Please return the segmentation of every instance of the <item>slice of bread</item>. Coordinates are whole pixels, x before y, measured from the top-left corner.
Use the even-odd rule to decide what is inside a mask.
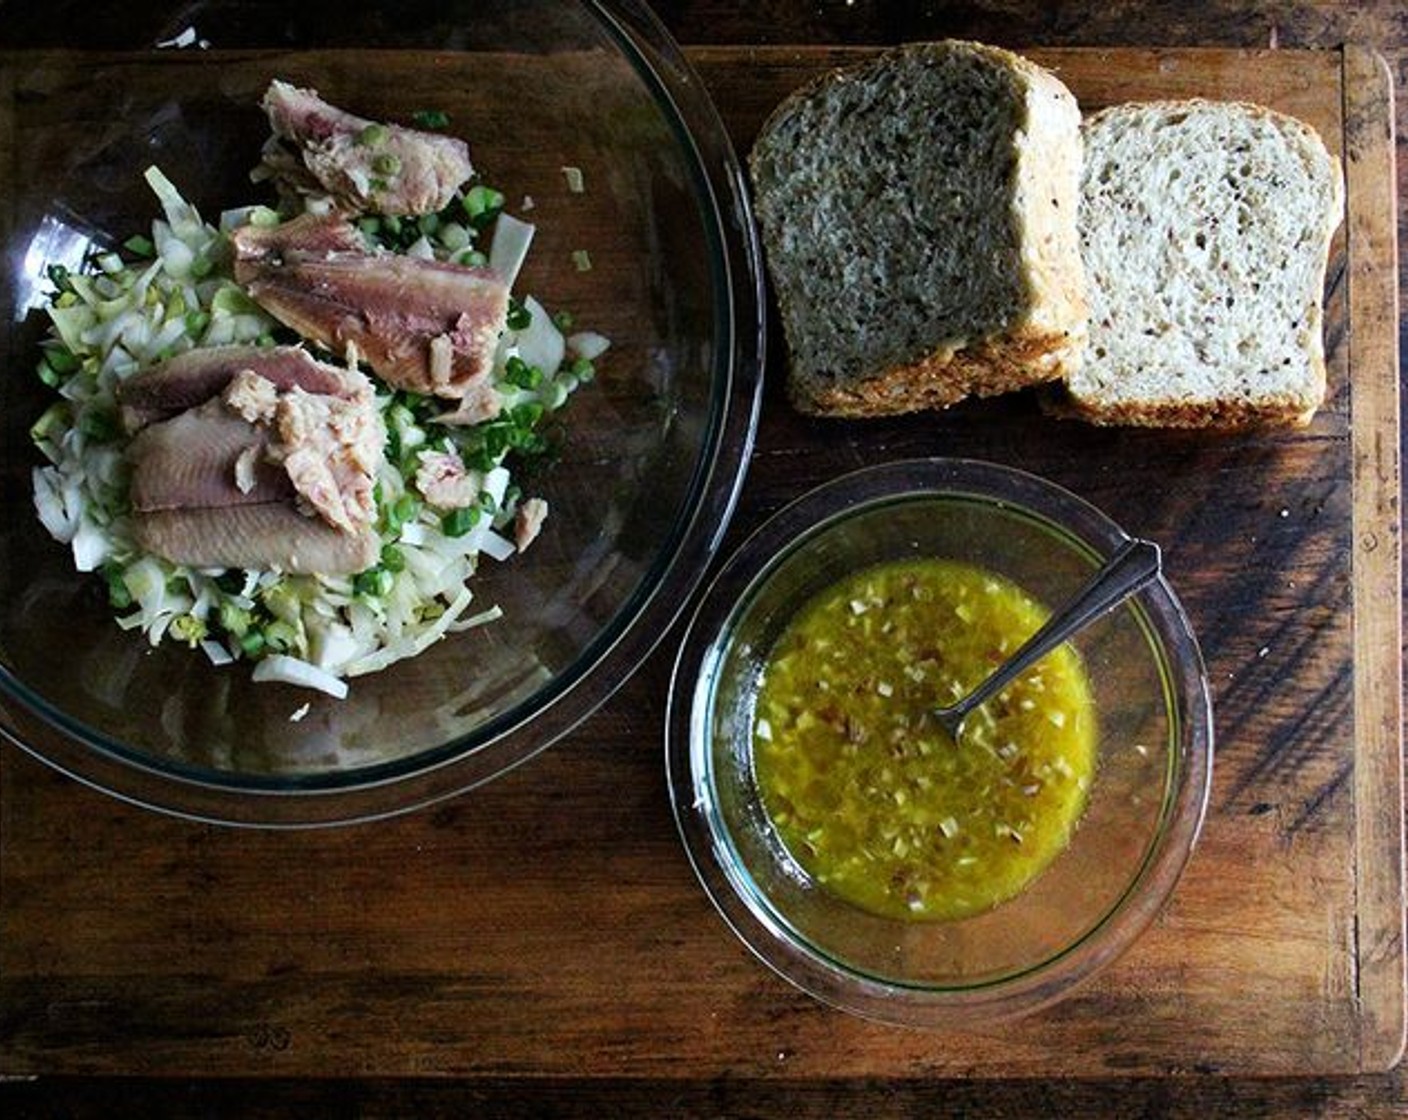
[[[1082,367],[1069,377],[1054,409],[1101,423],[1189,427],[1301,426],[1308,423],[1325,396],[1326,378],[1322,336],[1322,299],[1329,246],[1345,206],[1340,168],[1311,127],[1291,117],[1245,103],[1192,100],[1120,105],[1095,114],[1085,123],[1085,161],[1079,226],[1090,302],[1089,346]]]
[[[909,45],[824,76],[788,97],[765,123],[749,157],[758,217],[789,350],[788,395],[802,412],[840,416],[872,416],[946,406],[968,395],[989,395],[1071,374],[1086,340],[1083,277],[1075,226],[1081,157],[1079,109],[1073,96],[1053,75],[1011,52],[963,41]]]

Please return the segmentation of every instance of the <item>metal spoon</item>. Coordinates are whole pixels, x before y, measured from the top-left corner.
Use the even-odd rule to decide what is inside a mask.
[[[934,709],[932,713],[956,743],[966,717],[1048,652],[1158,577],[1161,569],[1161,554],[1157,543],[1135,538],[1122,545],[1076,594],[1006,661],[965,697],[953,705]]]

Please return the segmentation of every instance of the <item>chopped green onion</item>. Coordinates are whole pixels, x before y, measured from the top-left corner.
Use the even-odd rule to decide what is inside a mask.
[[[151,258],[155,252],[155,248],[151,240],[145,236],[139,234],[131,237],[123,243],[123,247],[136,256],[143,258]]]
[[[218,289],[211,298],[211,313],[228,314],[244,314],[255,313],[259,311],[258,305],[240,288],[231,283]]]
[[[390,592],[394,583],[394,576],[392,572],[382,567],[375,567],[359,573],[354,577],[353,584],[354,593],[361,596],[378,598],[383,597]]]
[[[208,629],[204,621],[191,614],[187,613],[174,618],[170,625],[170,631],[173,636],[194,646],[208,635]]]
[[[386,152],[377,154],[372,163],[373,170],[382,175],[394,176],[401,171],[402,163],[400,157],[390,152]]]
[[[266,646],[278,652],[286,652],[294,648],[297,642],[297,632],[294,626],[290,623],[281,619],[277,619],[270,622],[264,629],[264,642]]]
[[[561,331],[567,331],[571,330],[575,322],[574,317],[570,311],[563,309],[556,312],[552,317],[554,325]]]
[[[438,231],[439,240],[446,250],[453,252],[457,252],[468,247],[471,241],[471,236],[468,230],[461,224],[455,221],[438,222]]]
[[[543,405],[535,401],[529,401],[514,407],[509,414],[513,423],[522,428],[532,428],[540,421],[544,413]]]
[[[481,184],[473,187],[464,195],[463,208],[475,229],[481,229],[488,225],[504,207],[505,197],[501,192]]]
[[[237,638],[243,638],[249,630],[252,622],[252,616],[250,612],[234,603],[224,600],[219,607],[219,624],[225,632]]]
[[[578,249],[571,252],[571,258],[577,271],[582,272],[590,271],[593,267],[589,253],[584,249]]]
[[[385,143],[389,136],[389,131],[386,126],[378,123],[371,123],[362,129],[357,138],[356,143],[362,146],[375,147]]]
[[[121,432],[115,414],[106,410],[91,407],[83,410],[78,419],[78,428],[87,438],[100,442],[105,442],[113,439]]]
[[[47,408],[30,428],[30,436],[33,441],[38,442],[47,438],[58,430],[70,426],[70,409],[66,401],[56,401]]]
[[[383,568],[389,573],[398,573],[404,570],[406,563],[405,556],[401,549],[393,544],[387,544],[382,547],[380,555],[380,562]]]
[[[506,360],[504,369],[503,380],[513,387],[530,390],[538,388],[543,380],[543,372],[538,367],[530,365],[517,355],[512,355]]]
[[[415,520],[421,510],[421,502],[413,495],[408,493],[402,495],[384,508],[384,519],[388,530],[394,531],[406,524]]]
[[[444,514],[441,521],[442,532],[447,536],[454,538],[464,536],[477,524],[480,518],[480,510],[475,506],[452,509]]]
[[[37,364],[36,370],[41,381],[51,388],[58,388],[65,379],[82,368],[78,358],[63,346],[45,348],[43,359]]]
[[[526,330],[532,323],[532,313],[518,300],[510,298],[506,321],[508,328],[515,331]]]
[[[412,411],[418,422],[422,422],[439,413],[443,406],[443,401],[433,396],[409,391],[403,391],[398,395]]]
[[[61,264],[50,264],[46,270],[47,277],[60,293],[72,292],[73,288],[69,270]]]
[[[114,564],[104,565],[103,572],[106,583],[109,602],[114,609],[125,609],[133,604],[133,597],[123,577],[122,569]]]
[[[450,119],[446,112],[436,109],[429,109],[416,111],[411,118],[420,128],[431,129],[442,129],[448,126]]]
[[[69,374],[78,370],[81,364],[79,360],[73,353],[63,346],[54,346],[45,349],[45,361],[54,371],[60,374]]]

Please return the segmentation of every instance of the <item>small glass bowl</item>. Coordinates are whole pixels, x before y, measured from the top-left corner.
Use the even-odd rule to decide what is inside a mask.
[[[973,461],[933,459],[892,463],[851,473],[800,498],[763,525],[727,562],[701,598],[676,662],[667,721],[667,766],[674,812],[695,871],[723,917],[754,953],[785,978],[820,1000],[864,1017],[939,1028],[1026,1013],[1055,1001],[1119,955],[1154,919],[1176,884],[1200,831],[1211,777],[1213,732],[1208,688],[1200,653],[1183,611],[1163,577],[1072,639],[1091,679],[1099,729],[1097,768],[1084,815],[1067,849],[1020,895],[980,915],[953,921],[898,921],[865,912],[821,889],[786,852],[761,803],[753,766],[753,709],[761,672],[773,644],[802,605],[843,576],[878,562],[940,556],[1003,574],[1054,610],[1128,537],[1110,518],[1060,487],[1017,470]]]

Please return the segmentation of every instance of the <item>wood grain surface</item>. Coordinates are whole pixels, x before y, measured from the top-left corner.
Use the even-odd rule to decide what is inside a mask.
[[[1247,1072],[1293,1075],[1385,1065],[1402,1022],[1401,941],[1362,939],[1356,920],[1390,931],[1401,918],[1401,881],[1361,873],[1402,833],[1392,752],[1346,765],[1346,743],[1397,740],[1401,694],[1382,696],[1398,661],[1397,446],[1354,433],[1397,433],[1393,292],[1360,273],[1351,240],[1366,236],[1392,268],[1391,126],[1379,71],[1366,55],[1294,55],[1218,58],[1214,81],[1229,92],[1252,80],[1330,134],[1346,136],[1346,170],[1356,198],[1330,294],[1333,399],[1304,437],[1246,437],[1212,450],[1188,436],[1049,432],[1019,404],[986,405],[928,427],[902,421],[843,435],[789,415],[773,389],[736,537],[812,480],[861,461],[954,449],[1026,465],[1081,490],[1137,530],[1169,538],[1173,577],[1204,637],[1223,730],[1213,820],[1176,904],[1158,929],[1094,989],[1048,1019],[974,1037],[896,1035],[816,1009],[747,959],[708,910],[673,842],[657,755],[668,659],[657,656],[592,723],[531,768],[437,811],[386,826],[276,840],[148,817],[75,787],[8,749],[0,758],[0,1036],[12,1073],[261,1075],[270,1082],[141,1083],[128,1102],[158,1110],[280,1115],[324,1111],[451,1116],[470,1102],[502,1115],[733,1114],[824,1116],[944,1108],[994,1114],[1392,1114],[1405,1100],[1400,1077],[1238,1081],[1210,1075]],[[699,49],[693,56],[741,145],[783,87],[827,60],[805,51],[747,54],[748,81],[734,80],[736,52]],[[709,5],[681,5],[671,19],[686,38],[793,41],[806,22],[777,3],[746,19]],[[818,40],[884,41],[917,26],[894,5],[860,5],[806,27]],[[1059,41],[1079,31],[1004,5],[982,7],[962,25],[1008,45]],[[11,1097],[40,1114],[49,1103],[96,1116],[121,1084],[46,1080]],[[1090,103],[1127,94],[1117,71],[1082,53],[1072,81]],[[1172,88],[1214,57],[1172,50],[1144,57]],[[1109,11],[1089,12],[1086,43],[1118,38]],[[1333,20],[1329,6],[1300,5],[1296,18]],[[400,1076],[469,1076],[467,1087]],[[315,1085],[301,1078],[330,1075],[361,1080]],[[620,885],[607,897],[592,887],[606,875]],[[559,1016],[544,1031],[533,1004]],[[1032,50],[1049,63],[1078,57]],[[794,31],[778,40],[766,17]],[[1349,97],[1324,98],[1326,79]]]

